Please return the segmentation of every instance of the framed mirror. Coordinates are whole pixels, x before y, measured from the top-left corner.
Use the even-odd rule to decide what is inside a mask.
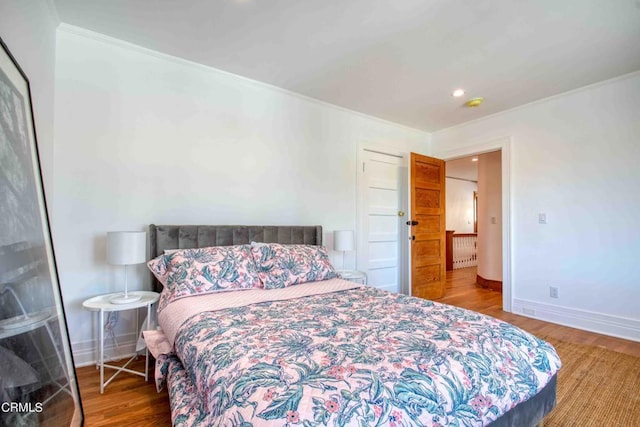
[[[28,79],[2,40],[0,40],[0,328],[0,425],[31,426],[80,426],[84,420],[59,283],[43,187]]]

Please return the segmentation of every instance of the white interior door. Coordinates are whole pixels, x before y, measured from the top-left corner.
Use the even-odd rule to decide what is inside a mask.
[[[394,292],[399,292],[402,274],[401,261],[403,251],[400,246],[399,237],[402,225],[406,218],[402,208],[404,175],[403,171],[404,161],[402,156],[371,151],[365,149],[361,151],[359,173],[359,208],[358,268],[368,274],[368,285]]]

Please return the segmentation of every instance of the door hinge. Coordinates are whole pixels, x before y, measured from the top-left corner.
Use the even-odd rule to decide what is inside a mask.
[[[365,162],[363,162],[362,165],[362,171],[364,174],[365,170]]]

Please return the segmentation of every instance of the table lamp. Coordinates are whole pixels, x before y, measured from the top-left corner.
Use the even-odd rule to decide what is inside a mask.
[[[146,262],[146,232],[136,232],[121,231],[117,232],[107,232],[107,260],[109,264],[116,265],[125,265],[125,284],[124,293],[111,298],[110,302],[116,304],[122,304],[131,303],[139,300],[142,296],[128,293],[127,272],[127,266]]]
[[[345,252],[354,250],[354,234],[353,230],[334,230],[334,249],[337,251],[342,251],[343,256],[342,268],[344,271],[345,257]]]

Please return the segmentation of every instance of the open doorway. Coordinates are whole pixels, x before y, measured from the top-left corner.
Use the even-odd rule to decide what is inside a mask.
[[[511,312],[513,303],[512,299],[511,276],[511,211],[510,182],[510,166],[511,138],[507,136],[482,142],[474,143],[450,150],[448,150],[444,147],[431,153],[433,156],[447,161],[465,157],[476,154],[482,154],[500,150],[501,156],[501,222],[500,226],[502,233],[502,294],[501,298],[503,311]],[[501,296],[497,292],[496,295]]]
[[[489,294],[476,292],[477,287],[488,289],[492,291],[502,293],[503,264],[502,229],[502,150],[497,150],[458,158],[446,161],[447,263],[447,286],[450,290],[449,294],[459,294],[467,292],[469,297],[478,298]]]

